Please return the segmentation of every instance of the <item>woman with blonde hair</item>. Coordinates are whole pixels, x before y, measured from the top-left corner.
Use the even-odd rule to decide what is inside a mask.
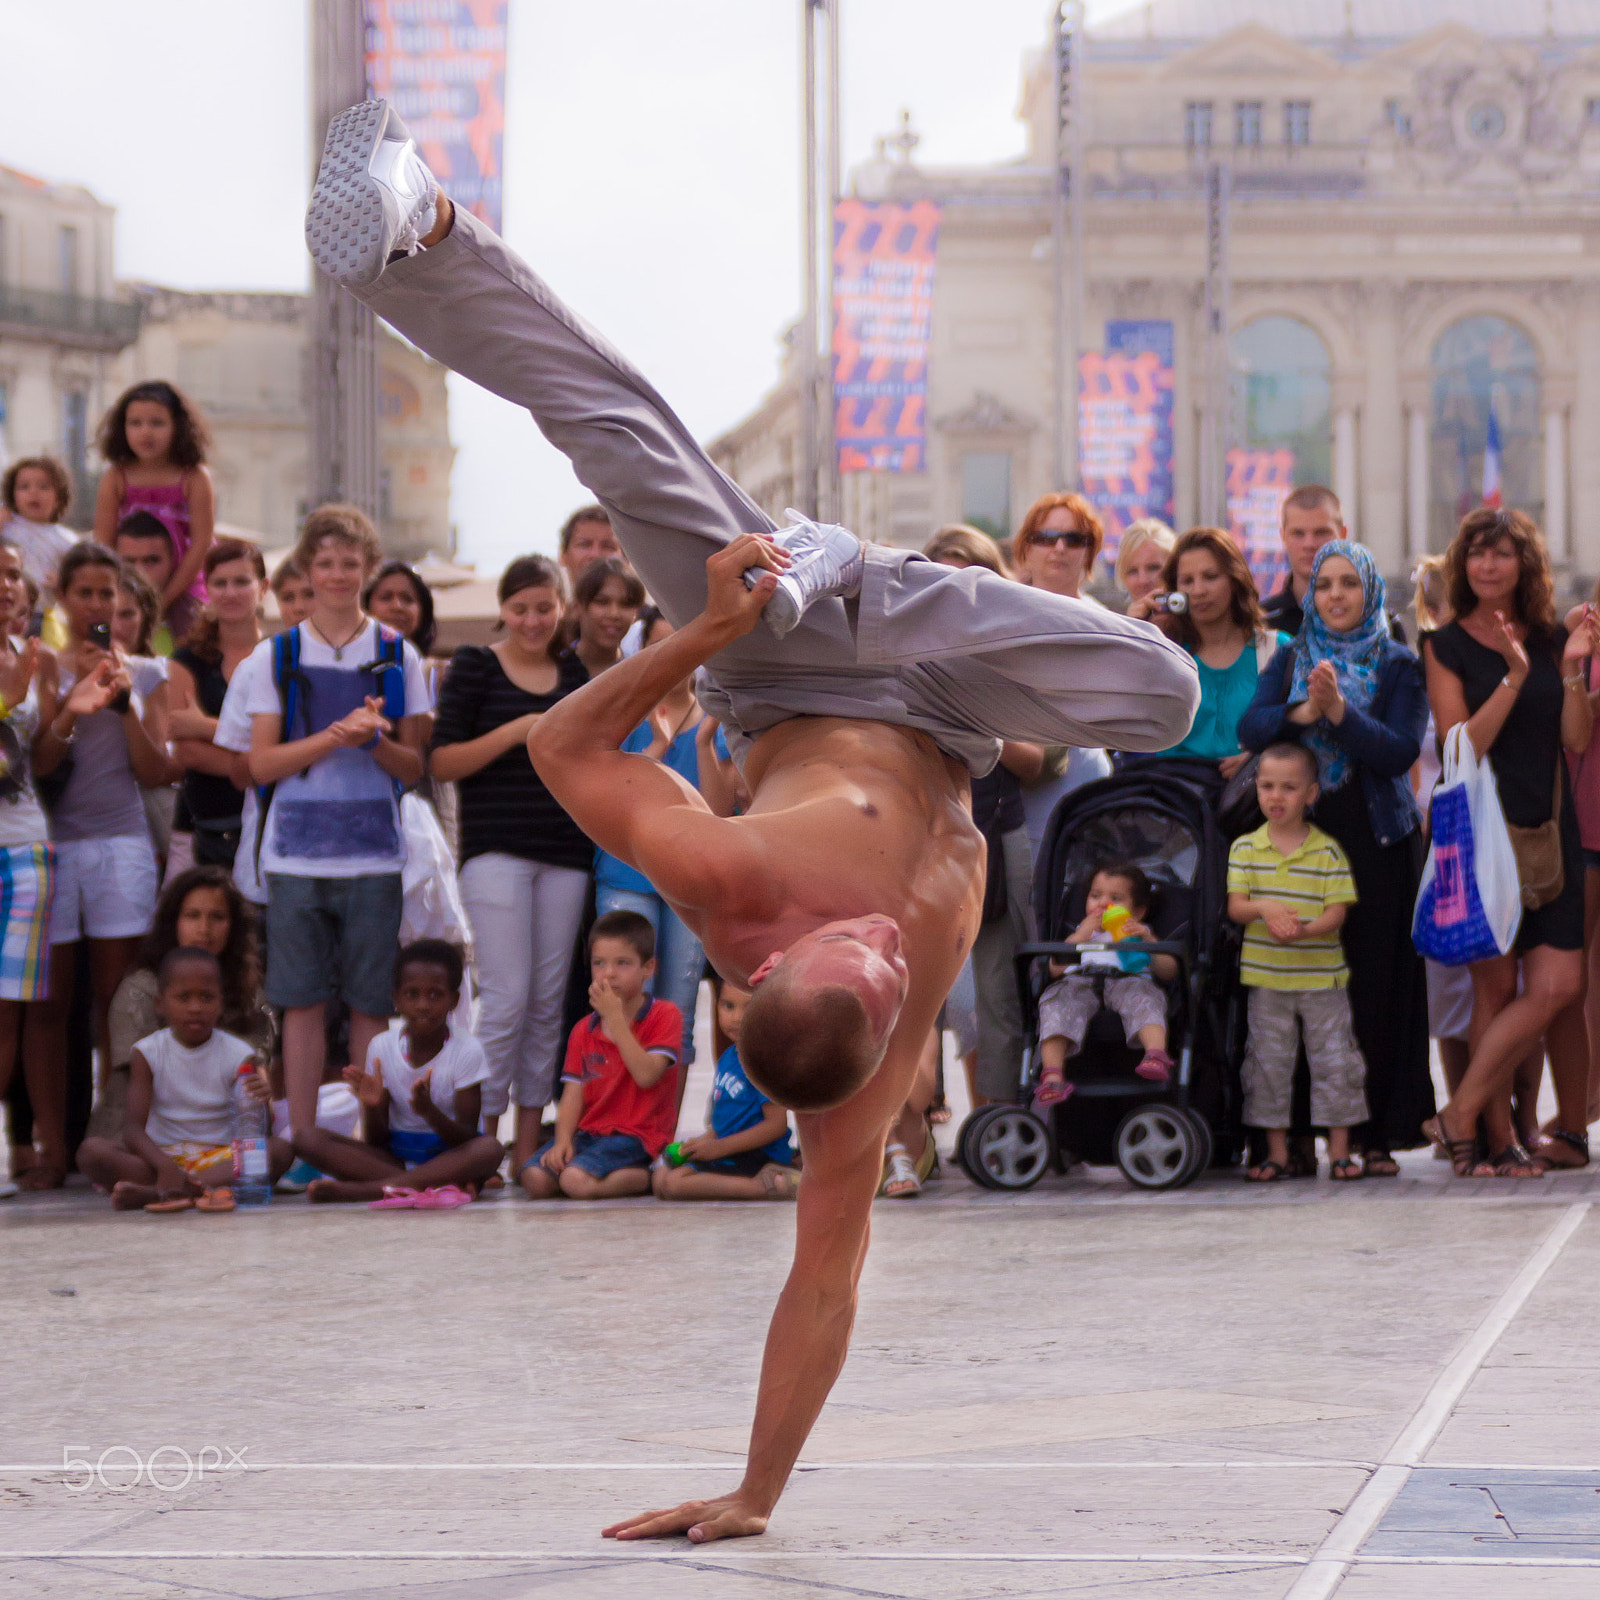
[[[1121,534],[1113,569],[1117,584],[1129,597],[1128,615],[1147,619],[1156,609],[1149,603],[1152,597],[1162,592],[1165,567],[1176,542],[1176,533],[1171,527],[1153,516],[1135,520]]]
[[[1012,576],[1004,550],[993,538],[978,529],[964,523],[952,523],[939,527],[924,546],[922,553],[931,560],[957,567],[983,566],[1001,576]]]

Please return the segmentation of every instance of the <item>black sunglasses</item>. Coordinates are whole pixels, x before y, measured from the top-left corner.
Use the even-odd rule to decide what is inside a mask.
[[[1091,544],[1091,536],[1081,530],[1063,531],[1037,532],[1030,536],[1030,543],[1035,545],[1050,546],[1062,544],[1069,549],[1083,549]]]

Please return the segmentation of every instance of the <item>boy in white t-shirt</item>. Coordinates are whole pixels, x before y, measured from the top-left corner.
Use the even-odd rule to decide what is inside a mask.
[[[390,1015],[392,962],[399,935],[405,848],[397,792],[420,781],[429,701],[416,649],[362,614],[361,588],[381,559],[381,547],[371,522],[353,506],[320,507],[307,518],[294,558],[313,586],[313,610],[285,641],[291,649],[279,672],[274,639],[265,640],[234,675],[215,743],[248,751],[251,778],[272,791],[260,827],[259,865],[266,890],[267,1000],[283,1009],[283,1063],[296,1154],[326,1172],[331,1135],[315,1126],[317,1099],[325,1062],[325,1003],[342,997],[350,1008],[350,1058],[361,1062]],[[251,723],[244,746],[226,711],[238,694]]]
[[[378,1036],[367,1050],[365,1071],[352,1064],[343,1074],[363,1106],[365,1141],[324,1132],[326,1150],[317,1163],[332,1176],[312,1181],[306,1193],[310,1202],[381,1201],[401,1188],[423,1194],[444,1192],[458,1203],[499,1168],[505,1149],[495,1137],[479,1133],[483,1084],[490,1072],[482,1047],[471,1034],[451,1029],[449,1018],[460,998],[464,959],[458,947],[440,939],[423,939],[402,948],[394,963],[394,1004],[402,1023]]]
[[[217,958],[207,951],[183,947],[169,952],[157,970],[158,1008],[169,1026],[140,1040],[131,1051],[127,1111],[120,1138],[88,1137],[78,1149],[78,1168],[99,1186],[110,1190],[114,1209],[186,1210],[199,1199],[204,1209],[232,1210],[232,1200],[210,1199],[234,1183],[231,1118],[233,1088],[242,1070],[250,1072],[250,1094],[264,1104],[270,1100],[270,1083],[250,1044],[216,1027],[222,1011],[222,976]],[[275,1183],[294,1159],[291,1147],[282,1139],[269,1140],[269,1177]]]

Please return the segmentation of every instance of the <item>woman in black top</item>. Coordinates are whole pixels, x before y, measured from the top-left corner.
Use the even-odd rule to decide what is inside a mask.
[[[1458,1176],[1475,1173],[1474,1136],[1480,1115],[1487,1121],[1494,1174],[1513,1177],[1539,1176],[1544,1167],[1519,1145],[1511,1115],[1510,1089],[1517,1062],[1542,1036],[1547,1038],[1562,1127],[1584,1127],[1588,1061],[1582,1030],[1584,870],[1579,834],[1562,749],[1581,751],[1589,740],[1592,720],[1583,663],[1600,645],[1600,629],[1589,612],[1583,629],[1569,636],[1555,619],[1549,563],[1536,525],[1520,511],[1481,508],[1465,517],[1445,559],[1448,598],[1455,620],[1424,639],[1428,696],[1440,739],[1464,721],[1473,749],[1488,757],[1508,824],[1536,828],[1558,812],[1564,887],[1550,903],[1524,913],[1513,952],[1471,965],[1474,994],[1470,1066],[1446,1105],[1425,1129],[1450,1155]],[[1577,1038],[1551,1024],[1570,1007],[1580,1017]],[[1523,992],[1516,990],[1520,960]]]
[[[244,757],[213,743],[227,687],[239,665],[254,651],[261,638],[259,613],[268,582],[260,550],[240,539],[218,538],[207,551],[204,567],[209,602],[187,640],[173,653],[169,670],[170,729],[174,755],[185,769],[173,824],[174,834],[192,833],[194,863],[232,870],[239,841],[245,792],[249,782]]]
[[[499,582],[500,624],[507,637],[490,647],[466,645],[456,651],[439,695],[431,744],[433,778],[458,785],[460,815],[460,892],[473,930],[480,989],[479,1038],[491,1069],[481,1097],[484,1126],[491,1129],[513,1098],[518,1108],[515,1172],[537,1149],[543,1109],[551,1101],[562,1050],[563,996],[588,893],[594,847],[539,780],[527,755],[526,737],[539,716],[587,680],[587,671],[575,653],[556,654],[564,600],[564,578],[554,560],[532,554],[513,561]]]

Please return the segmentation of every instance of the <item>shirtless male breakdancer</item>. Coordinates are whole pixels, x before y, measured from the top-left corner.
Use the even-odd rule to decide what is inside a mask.
[[[1192,658],[1143,622],[1007,581],[981,568],[958,570],[809,523],[780,532],[708,459],[655,391],[476,219],[445,200],[388,104],[373,100],[342,113],[330,126],[305,230],[315,262],[428,354],[528,411],[608,511],[625,552],[677,633],[602,674],[544,715],[527,742],[542,780],[597,844],[641,870],[697,934],[720,973],[752,989],[740,1049],[751,1079],[796,1114],[804,1161],[794,1262],[769,1328],[745,1477],[733,1494],[643,1514],[603,1530],[621,1539],[684,1533],[697,1542],[762,1532],[846,1355],[887,1131],[903,1105],[923,1046],[977,930],[984,880],[984,843],[969,819],[969,771],[989,771],[1004,739],[1152,750],[1178,742],[1199,700]],[[702,667],[701,700],[727,729],[754,800],[745,816],[720,820],[671,769],[618,747],[670,688]]]

